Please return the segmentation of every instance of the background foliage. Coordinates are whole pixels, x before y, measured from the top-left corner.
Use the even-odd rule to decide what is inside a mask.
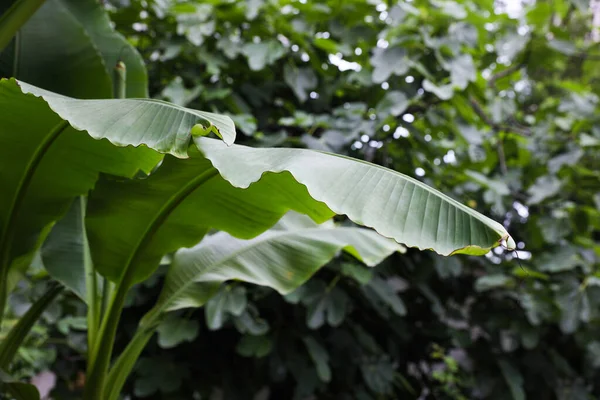
[[[106,4],[117,27],[139,49],[147,63],[151,96],[194,108],[230,114],[243,136],[238,142],[321,149],[371,161],[420,179],[505,224],[518,243],[520,262],[499,247],[485,258],[460,256],[447,258],[415,251],[395,255],[371,270],[346,257],[337,259],[297,291],[283,298],[270,289],[233,283],[224,286],[202,311],[179,311],[164,322],[138,364],[128,389],[132,398],[173,399],[392,399],[397,398],[584,399],[600,397],[600,291],[599,256],[600,206],[598,98],[600,49],[594,38],[588,1],[540,0],[523,8],[513,6],[518,2],[418,0],[398,3],[361,0],[341,1],[235,1],[113,0]],[[83,334],[82,306],[68,297],[46,313],[44,319],[20,353],[23,375],[50,369],[58,376],[53,398],[76,398],[81,382]],[[133,332],[139,319],[156,298],[165,270],[161,270],[151,279],[138,287],[123,320],[123,332]],[[11,298],[15,315],[26,302],[31,288],[24,287]]]

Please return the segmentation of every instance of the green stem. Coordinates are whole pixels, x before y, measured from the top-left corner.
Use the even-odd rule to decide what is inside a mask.
[[[88,366],[88,378],[84,394],[84,400],[107,400],[103,393],[106,389],[105,381],[107,376],[118,324],[127,293],[135,281],[135,264],[145,248],[149,245],[154,235],[175,209],[192,193],[200,186],[218,175],[216,168],[211,168],[194,179],[179,191],[175,193],[163,206],[148,226],[145,232],[140,239],[130,257],[124,266],[124,273],[117,287],[116,295],[110,304],[108,314],[104,317],[100,331],[99,341],[91,351]]]
[[[0,53],[7,46],[19,30],[30,18],[44,2],[46,0],[17,0],[0,18]]]
[[[126,98],[126,66],[122,61],[118,61],[114,69],[114,97],[117,99],[122,99]]]
[[[8,273],[11,261],[11,250],[18,215],[29,186],[44,156],[50,147],[60,135],[69,125],[67,121],[61,121],[45,136],[43,140],[37,148],[29,161],[24,175],[18,184],[13,200],[8,211],[8,217],[3,226],[0,235],[0,325],[2,323],[8,295]]]
[[[146,345],[154,333],[161,320],[163,314],[154,312],[151,310],[143,319],[134,336],[114,364],[111,369],[106,382],[106,386],[108,389],[107,396],[107,400],[118,400],[122,389],[136,362]]]
[[[88,333],[88,349],[94,348],[96,340],[96,336],[100,326],[101,317],[100,298],[98,298],[98,288],[97,275],[93,267],[91,256],[89,249],[87,237],[85,230],[85,215],[87,203],[87,200],[83,195],[77,200],[80,201],[81,216],[80,221],[82,225],[82,230],[84,245],[83,244],[84,252],[83,254],[84,260],[86,294],[86,302],[88,305],[87,317]]]
[[[93,349],[89,349],[88,369],[87,373],[88,379],[85,386],[84,397],[85,400],[105,400],[104,392],[105,388],[105,381],[111,356],[117,329],[122,309],[124,305],[129,286],[123,282],[119,286],[114,296],[111,300],[108,309],[108,313],[104,316],[97,340]]]

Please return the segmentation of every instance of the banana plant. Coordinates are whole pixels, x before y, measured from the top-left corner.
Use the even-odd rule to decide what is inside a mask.
[[[202,306],[220,284],[231,279],[269,286],[283,293],[291,292],[342,249],[371,266],[404,246],[433,250],[443,255],[462,254],[481,255],[502,243],[514,249],[514,242],[503,226],[416,180],[383,167],[339,155],[300,149],[251,148],[234,144],[235,128],[229,117],[185,108],[157,100],[145,99],[145,71],[134,66],[132,76],[120,89],[105,67],[116,63],[115,43],[123,39],[110,28],[108,20],[93,0],[50,0],[31,17],[63,21],[67,39],[77,41],[78,53],[49,47],[44,57],[56,61],[57,54],[75,58],[75,65],[93,64],[98,77],[85,92],[90,72],[76,68],[70,74],[48,65],[57,78],[50,83],[40,68],[45,59],[32,51],[48,38],[34,25],[25,24],[0,55],[1,74],[12,78],[0,80],[0,181],[4,190],[0,196],[0,321],[10,287],[38,253],[51,274],[81,297],[88,305],[88,365],[84,400],[117,399],[126,378],[145,345],[164,316],[173,309]],[[122,354],[113,358],[113,345],[125,299],[132,286],[152,276],[164,255],[175,255],[162,293],[155,307],[140,322],[138,332]],[[51,291],[20,327],[15,340],[0,345],[7,367],[19,341],[36,318],[36,312],[58,294]],[[373,229],[334,226],[326,222],[336,215],[346,215],[353,223]],[[5,19],[9,28],[17,26],[10,15],[25,15],[5,13],[0,20],[0,37]],[[124,45],[133,66],[140,62],[134,50]],[[111,99],[118,93],[141,98]],[[289,217],[290,212],[302,214],[305,218]],[[21,0],[13,4],[33,3]]]
[[[346,215],[352,222],[379,231],[377,238],[392,243],[384,245],[372,239],[331,235],[325,243],[333,248],[351,248],[350,253],[369,261],[368,251],[379,253],[378,260],[388,254],[394,243],[435,251],[443,255],[462,254],[482,255],[505,240],[510,249],[515,245],[503,226],[414,179],[391,170],[351,158],[311,150],[254,148],[232,144],[236,131],[226,118],[155,101],[126,99],[79,100],[55,94],[10,78],[0,82],[0,102],[16,112],[3,114],[0,135],[6,141],[16,132],[41,132],[62,139],[80,140],[87,145],[62,150],[62,141],[30,136],[27,148],[42,149],[18,158],[15,149],[3,159],[5,175],[21,183],[23,195],[1,198],[27,213],[8,214],[3,220],[10,221],[4,236],[20,239],[4,245],[13,254],[31,254],[39,249],[52,225],[63,217],[73,200],[88,193],[87,201],[78,204],[85,208],[74,214],[84,219],[80,224],[83,270],[94,271],[107,279],[109,289],[100,291],[92,278],[85,284],[91,313],[87,379],[85,399],[117,398],[126,371],[130,370],[145,341],[138,338],[110,370],[112,349],[126,295],[133,285],[146,279],[157,269],[162,256],[176,252],[175,263],[157,307],[141,322],[140,333],[146,341],[163,314],[174,308],[199,304],[214,291],[214,283],[234,279],[269,285],[284,292],[302,283],[301,278],[285,287],[275,281],[283,272],[277,268],[248,271],[235,262],[209,267],[212,252],[202,245],[195,247],[209,231],[218,230],[242,240],[251,240],[266,232],[291,210],[306,215],[316,223],[323,223],[338,214]],[[301,259],[295,264],[282,264],[285,272],[294,278],[302,264]],[[324,262],[320,260],[303,272],[304,279]],[[306,254],[319,249],[304,244],[301,248]],[[105,156],[109,163],[96,162],[93,156]],[[45,116],[38,118],[22,118],[26,114]],[[64,132],[56,133],[56,125],[64,127]],[[220,138],[206,137],[215,132]],[[51,256],[43,260],[50,266]],[[19,240],[31,236],[36,240]]]

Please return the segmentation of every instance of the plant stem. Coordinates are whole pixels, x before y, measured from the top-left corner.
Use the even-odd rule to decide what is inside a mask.
[[[88,349],[94,349],[97,335],[100,326],[101,316],[101,300],[98,296],[98,286],[97,275],[93,267],[85,227],[85,216],[87,204],[87,198],[82,196],[76,201],[80,201],[80,208],[81,216],[80,221],[82,225],[82,230],[84,245],[84,264],[85,274],[86,296],[86,301],[88,305],[87,315],[88,335]]]
[[[88,362],[87,381],[85,386],[84,397],[85,400],[107,400],[104,395],[105,383],[117,329],[122,309],[124,305],[127,293],[130,285],[122,281],[111,301],[107,312],[104,316],[97,340],[94,347],[90,351]]]
[[[17,0],[0,18],[0,53],[7,46],[18,31],[30,18],[44,2],[46,0]]]
[[[137,360],[148,342],[153,335],[162,317],[163,313],[155,313],[151,310],[142,320],[134,336],[125,349],[118,358],[112,367],[106,381],[107,392],[105,392],[107,400],[118,400],[123,387]]]

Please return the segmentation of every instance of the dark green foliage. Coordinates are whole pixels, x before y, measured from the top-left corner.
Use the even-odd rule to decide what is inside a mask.
[[[490,1],[424,1],[375,4],[366,0],[306,2],[252,0],[243,2],[111,1],[109,5],[118,28],[140,49],[149,68],[150,95],[188,107],[230,114],[242,136],[237,140],[255,146],[305,147],[351,155],[414,176],[503,223],[519,244],[519,255],[497,248],[485,258],[440,256],[414,251],[395,255],[372,270],[343,255],[294,292],[282,297],[272,289],[235,283],[224,285],[201,311],[177,311],[161,323],[126,390],[138,398],[175,399],[205,398],[242,399],[385,399],[408,398],[457,399],[588,399],[600,397],[600,272],[600,184],[598,100],[598,44],[590,40],[591,18],[587,1],[542,1],[520,12],[521,18],[510,18]],[[43,322],[68,335],[52,368],[60,377],[55,398],[79,398],[76,370],[66,359],[82,359],[78,320],[68,316]],[[155,303],[166,271],[163,267],[149,280],[135,287],[116,347],[123,348],[142,315]],[[24,367],[23,377],[38,371],[54,359],[55,346],[46,359],[25,356],[37,348],[26,344],[18,364]],[[62,313],[81,316],[67,298]]]
[[[598,233],[600,229],[598,155],[597,45],[589,40],[591,17],[588,9],[567,1],[541,2],[520,12],[524,20],[510,18],[489,1],[414,1],[395,5],[354,0],[349,2],[217,2],[171,5],[158,1],[145,8],[135,0],[125,7],[115,1],[114,20],[148,59],[152,95],[191,107],[229,113],[251,145],[305,147],[353,155],[417,177],[502,222],[521,246],[518,255],[498,249],[486,258],[445,258],[426,253],[398,254],[371,272],[345,258],[333,263],[297,291],[282,298],[269,289],[247,286],[244,305],[250,326],[211,300],[205,310],[214,332],[201,328],[196,339],[169,351],[177,364],[192,368],[191,379],[181,381],[180,395],[221,393],[225,399],[266,398],[388,398],[544,398],[570,399],[598,397],[599,318]],[[152,345],[146,355],[160,358],[165,352]],[[215,325],[214,309],[228,316]],[[141,296],[132,316],[147,303]],[[201,312],[185,316],[197,321]],[[252,335],[257,320],[263,327]],[[144,297],[157,292],[144,288]]]

